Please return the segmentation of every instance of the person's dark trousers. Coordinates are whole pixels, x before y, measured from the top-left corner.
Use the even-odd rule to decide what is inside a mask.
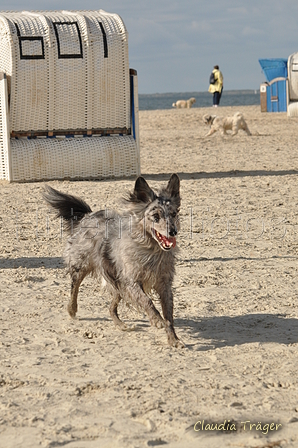
[[[221,96],[221,92],[216,91],[216,92],[213,93],[213,103],[214,107],[216,104],[218,107],[220,100]]]

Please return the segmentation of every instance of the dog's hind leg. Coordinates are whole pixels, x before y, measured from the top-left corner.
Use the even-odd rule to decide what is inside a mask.
[[[69,315],[73,318],[75,317],[77,310],[77,298],[79,290],[80,285],[85,277],[91,272],[91,270],[87,268],[83,269],[75,269],[75,268],[71,270],[71,298],[68,304],[67,308]]]
[[[117,309],[120,302],[122,298],[120,294],[116,294],[113,298],[112,302],[109,309],[111,317],[116,327],[123,331],[129,331],[134,330],[134,327],[129,326],[124,323],[124,322],[120,320]]]

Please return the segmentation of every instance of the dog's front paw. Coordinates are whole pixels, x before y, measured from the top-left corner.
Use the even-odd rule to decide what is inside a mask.
[[[136,329],[136,326],[133,325],[129,325],[121,321],[118,321],[120,322],[116,324],[116,326],[119,330],[128,332],[133,331],[137,330]]]
[[[70,302],[67,307],[68,312],[71,318],[75,318],[77,310],[77,307],[75,306]]]

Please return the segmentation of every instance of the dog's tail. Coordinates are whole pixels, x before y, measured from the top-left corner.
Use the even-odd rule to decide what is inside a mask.
[[[70,231],[78,224],[85,215],[92,212],[92,211],[88,204],[83,200],[77,197],[60,192],[51,187],[46,185],[43,193],[43,197],[47,203],[53,207],[57,212],[56,217],[62,217],[65,222],[66,226],[66,230]]]
[[[174,103],[173,102],[172,107],[176,107],[176,103]]]

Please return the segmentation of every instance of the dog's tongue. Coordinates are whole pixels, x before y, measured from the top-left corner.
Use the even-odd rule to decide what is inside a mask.
[[[168,237],[168,238],[164,236],[163,239],[164,242],[166,246],[170,247],[170,245],[173,249],[176,245],[176,241],[175,237]]]
[[[176,241],[175,237],[171,237],[171,236],[168,237],[159,233],[160,232],[155,231],[155,234],[157,238],[162,245],[163,247],[168,248],[174,248],[176,245]]]
[[[175,237],[169,237],[168,240],[171,244],[172,242],[172,244],[173,249],[176,245],[176,241]]]

